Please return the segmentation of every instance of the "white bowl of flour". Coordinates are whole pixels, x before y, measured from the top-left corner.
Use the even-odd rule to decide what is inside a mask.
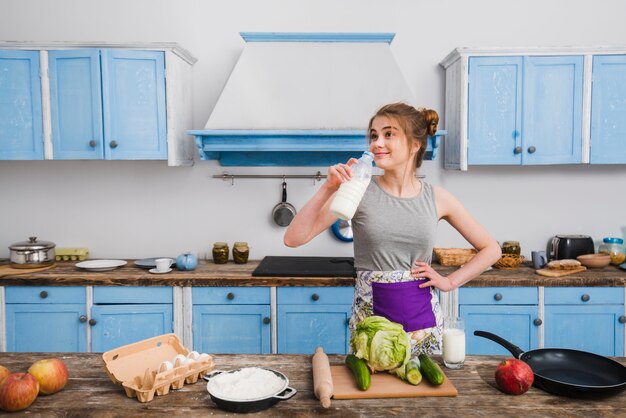
[[[214,371],[204,378],[208,379],[207,390],[215,404],[222,409],[233,412],[250,412],[259,411],[270,407],[280,400],[285,400],[295,395],[296,390],[288,386],[289,380],[285,375],[275,370],[255,367],[250,367],[229,371]]]

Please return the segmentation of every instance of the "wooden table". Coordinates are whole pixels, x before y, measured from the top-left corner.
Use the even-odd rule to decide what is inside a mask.
[[[626,393],[601,400],[581,400],[555,396],[534,388],[522,396],[508,396],[495,388],[494,373],[501,356],[469,356],[462,370],[443,370],[458,389],[459,396],[454,398],[421,398],[333,400],[330,409],[323,409],[312,391],[311,355],[230,355],[215,355],[216,369],[226,370],[252,366],[272,368],[283,372],[290,380],[290,386],[299,391],[293,398],[279,402],[271,408],[249,416],[276,417],[280,416],[299,417],[325,416],[342,417],[436,416],[453,417],[499,417],[504,416],[525,417],[626,417]],[[212,415],[238,415],[219,410],[210,399],[203,380],[142,404],[134,398],[128,398],[121,387],[113,384],[105,373],[101,355],[96,353],[0,353],[0,363],[14,372],[26,371],[31,363],[41,358],[60,357],[66,362],[70,372],[70,379],[67,386],[57,394],[38,397],[28,409],[9,415],[13,417],[23,416],[52,418],[57,417],[204,417]],[[341,364],[344,356],[330,355],[331,364]],[[621,363],[626,364],[626,358],[618,358]]]

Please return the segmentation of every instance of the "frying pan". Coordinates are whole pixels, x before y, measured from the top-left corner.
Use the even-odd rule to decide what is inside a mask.
[[[551,393],[564,396],[578,398],[597,398],[617,394],[626,388],[626,368],[621,364],[606,357],[588,352],[569,349],[552,348],[536,349],[525,352],[510,342],[492,333],[476,330],[474,335],[489,339],[499,344],[510,351],[512,355],[528,364],[534,372],[534,386]]]
[[[276,224],[282,227],[285,227],[289,225],[293,219],[296,213],[294,206],[287,202],[287,185],[285,180],[283,180],[282,187],[282,201],[275,206],[272,212],[272,216]]]

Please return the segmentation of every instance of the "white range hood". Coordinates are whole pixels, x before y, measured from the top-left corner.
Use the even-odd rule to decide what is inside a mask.
[[[241,33],[246,45],[219,98],[203,130],[188,132],[195,136],[201,159],[219,159],[222,165],[329,165],[359,154],[367,148],[365,132],[369,119],[378,108],[387,103],[404,102],[415,105],[415,100],[391,52],[390,44],[395,34],[381,33]]]

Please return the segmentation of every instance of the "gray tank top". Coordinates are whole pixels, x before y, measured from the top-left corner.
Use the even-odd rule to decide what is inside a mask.
[[[390,195],[380,187],[374,178],[370,183],[352,220],[355,266],[356,270],[380,271],[401,270],[409,270],[415,261],[431,262],[432,252],[435,241],[438,219],[434,193],[432,186],[422,181],[422,189],[416,197],[402,198]]]

